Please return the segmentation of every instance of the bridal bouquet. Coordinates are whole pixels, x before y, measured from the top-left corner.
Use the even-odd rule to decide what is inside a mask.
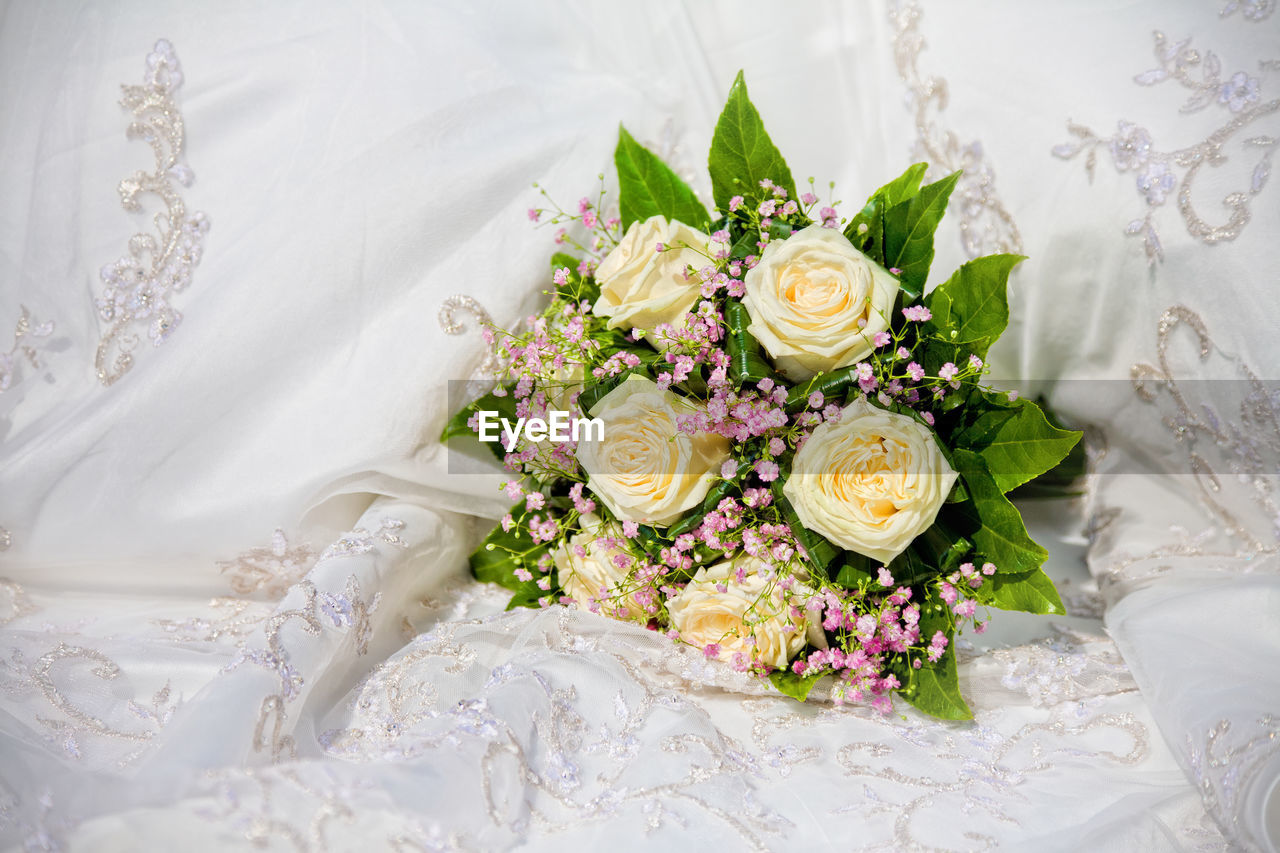
[[[485,331],[504,368],[503,382],[452,417],[444,436],[479,436],[515,476],[505,487],[515,505],[470,559],[475,576],[511,589],[511,607],[567,605],[647,626],[802,700],[823,677],[835,702],[866,702],[887,712],[893,694],[937,718],[970,718],[958,684],[954,638],[964,624],[982,632],[990,608],[1061,614],[1061,599],[1041,567],[1047,553],[1031,539],[1007,493],[1060,464],[1080,437],[1052,423],[1034,402],[982,385],[986,353],[1008,322],[1006,279],[1021,257],[996,254],[970,261],[926,294],[935,232],[959,173],[923,186],[923,162],[881,188],[848,220],[797,184],[762,123],[739,73],[714,132],[709,158],[714,212],[662,161],[621,129],[616,152],[618,206],[606,206],[604,192],[568,211],[554,205],[530,210],[530,218],[560,226],[555,241],[570,250],[553,255],[551,303],[519,332]]]

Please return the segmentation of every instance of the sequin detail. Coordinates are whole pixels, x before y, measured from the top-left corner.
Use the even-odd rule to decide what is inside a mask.
[[[919,26],[921,11],[918,4],[910,2],[890,5],[889,17],[894,29],[893,46],[897,70],[908,89],[908,104],[913,113],[917,134],[912,156],[929,161],[931,177],[939,177],[934,170],[946,173],[963,170],[949,203],[949,212],[958,218],[964,252],[971,258],[994,253],[1017,253],[1022,251],[1021,237],[1013,218],[997,193],[995,172],[979,140],[964,141],[944,124],[949,85],[943,77],[923,74],[919,68],[919,57],[926,43]]]
[[[1084,167],[1090,182],[1094,177],[1099,149],[1109,154],[1117,171],[1131,173],[1147,210],[1142,217],[1129,221],[1124,233],[1142,238],[1147,260],[1152,266],[1163,260],[1164,248],[1156,226],[1156,213],[1169,198],[1173,198],[1191,236],[1210,246],[1235,239],[1251,219],[1250,203],[1261,193],[1268,180],[1277,138],[1266,134],[1242,139],[1240,149],[1248,155],[1256,156],[1247,187],[1230,192],[1221,199],[1229,213],[1225,222],[1214,224],[1201,217],[1192,201],[1192,189],[1205,167],[1218,168],[1229,160],[1225,144],[1243,129],[1280,110],[1280,99],[1261,101],[1261,81],[1243,70],[1224,77],[1220,58],[1210,50],[1202,52],[1192,47],[1190,38],[1174,42],[1159,31],[1154,32],[1156,67],[1138,74],[1132,80],[1141,86],[1155,86],[1172,80],[1190,92],[1179,111],[1185,114],[1201,112],[1212,106],[1225,110],[1229,118],[1201,142],[1182,148],[1165,150],[1157,147],[1150,131],[1132,121],[1119,120],[1116,133],[1105,137],[1087,127],[1068,121],[1066,130],[1077,139],[1052,147],[1052,155],[1068,161],[1084,153]]]
[[[41,345],[33,340],[48,337],[54,332],[54,324],[51,320],[40,324],[34,320],[26,306],[20,306],[20,315],[15,327],[13,346],[6,352],[0,352],[0,392],[6,391],[17,381],[21,381],[22,377],[19,372],[20,367],[25,361],[33,370],[39,370],[43,365],[40,359],[38,350]]]
[[[221,571],[230,575],[229,580],[233,592],[242,597],[257,594],[269,599],[279,599],[293,585],[302,579],[318,559],[316,553],[308,544],[290,547],[283,529],[276,528],[270,546],[250,549],[230,560],[217,562]]]
[[[209,221],[201,211],[188,215],[177,186],[189,187],[195,175],[180,159],[185,141],[184,119],[173,98],[184,77],[172,45],[162,38],[147,57],[143,85],[124,85],[121,103],[134,116],[126,131],[128,138],[143,138],[153,149],[156,167],[154,172],[139,171],[119,184],[122,206],[129,211],[142,211],[141,198],[148,193],[161,200],[165,209],[155,217],[155,232],[139,232],[129,239],[128,252],[99,271],[104,287],[95,304],[100,318],[110,325],[101,338],[94,359],[99,382],[109,387],[132,368],[139,336],[129,330],[136,324],[146,323],[147,335],[155,347],[165,342],[182,321],[182,314],[170,303],[173,294],[186,288],[201,257]]]

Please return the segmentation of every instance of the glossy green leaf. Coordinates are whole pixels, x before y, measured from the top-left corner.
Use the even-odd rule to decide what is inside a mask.
[[[729,200],[736,195],[742,195],[750,207],[755,207],[765,195],[759,181],[766,179],[786,189],[791,200],[796,198],[795,185],[790,171],[782,156],[769,137],[758,112],[749,99],[743,74],[740,70],[731,88],[727,101],[714,130],[708,162],[714,201],[719,210],[728,212]]]
[[[1053,469],[1068,455],[1083,433],[1059,428],[1049,423],[1040,407],[1034,401],[1019,399],[1009,406],[986,407],[963,428],[953,433],[951,439],[955,445],[980,453],[1001,492],[1007,492]],[[982,397],[995,396],[984,391]]]
[[[915,299],[923,293],[934,254],[933,242],[934,232],[945,213],[949,197],[961,173],[956,172],[938,181],[925,186],[915,195],[888,208],[884,216],[884,249],[883,266],[900,270],[899,278],[902,290],[908,298]]]
[[[710,220],[709,214],[693,192],[663,161],[635,140],[624,128],[620,128],[618,144],[615,151],[615,161],[619,182],[619,211],[624,229],[634,222],[658,215],[685,223],[701,230],[706,230]]]
[[[929,293],[924,302],[933,316],[926,327],[946,340],[963,345],[964,351],[985,358],[988,349],[999,337],[1007,326],[1008,316],[1007,282],[1011,271],[1025,257],[1011,254],[998,254],[978,258],[963,265],[945,282]]]
[[[1041,614],[1065,614],[1065,609],[1055,585],[1043,570],[1037,569],[1029,572],[1009,573],[999,571],[988,579],[974,594],[981,603],[1004,610],[1027,612]]]
[[[927,163],[917,163],[908,168],[902,175],[875,191],[869,198],[865,206],[848,224],[844,232],[847,239],[862,252],[883,265],[884,259],[884,230],[885,212],[891,207],[906,201],[918,194],[920,185],[927,168]]]
[[[906,656],[898,656],[894,671],[902,685],[897,692],[907,702],[923,712],[940,719],[955,720],[972,720],[973,714],[960,692],[957,666],[954,649],[954,630],[947,607],[940,599],[936,590],[931,587],[920,604],[920,623],[921,636],[927,642],[940,629],[948,639],[946,650],[936,662],[924,658],[920,669],[914,669],[908,662]]]
[[[507,532],[500,526],[495,527],[476,550],[470,556],[470,568],[478,581],[496,583],[515,592],[525,583],[515,577],[515,570],[523,568],[536,574],[538,559],[549,550],[548,544],[533,542],[530,532],[519,523]],[[516,504],[511,513],[518,518],[522,507]]]
[[[1029,537],[1019,512],[999,488],[980,453],[956,447],[952,452],[952,463],[968,488],[971,500],[964,503],[944,505],[945,520],[948,525],[972,541],[981,556],[997,565],[998,570],[1012,574],[1035,571],[1047,559],[1047,552]]]
[[[802,676],[788,670],[779,670],[769,674],[769,681],[783,694],[803,702],[807,697],[816,683],[820,679],[821,675]]]

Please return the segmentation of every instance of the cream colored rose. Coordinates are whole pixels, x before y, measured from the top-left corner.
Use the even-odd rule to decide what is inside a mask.
[[[748,329],[786,375],[793,380],[807,379],[819,372],[846,366],[863,358],[874,350],[873,337],[877,332],[886,331],[899,286],[894,276],[857,250],[840,232],[814,223],[783,241],[771,242],[765,248],[757,265],[746,273],[743,303],[752,319]]]
[[[572,598],[581,609],[589,609],[593,600],[601,602],[601,612],[607,615],[632,621],[647,622],[650,616],[643,606],[636,601],[631,592],[625,592],[629,569],[619,567],[613,558],[626,552],[604,546],[599,537],[620,538],[620,532],[614,527],[601,524],[598,518],[590,514],[582,517],[582,531],[571,536],[554,551],[553,556],[559,582],[566,595]],[[617,613],[617,607],[625,608],[625,615]],[[582,556],[577,552],[580,547],[583,552]]]
[[[711,262],[695,249],[705,249],[709,242],[709,236],[683,223],[654,216],[642,222],[635,222],[628,229],[622,240],[601,263],[594,275],[602,291],[592,309],[595,314],[609,319],[608,328],[640,328],[652,333],[661,323],[683,324],[684,316],[701,299],[701,284],[693,274],[685,275],[690,266],[696,271]],[[660,243],[669,248],[657,253],[656,246]]]
[[[701,568],[685,588],[666,603],[671,622],[683,641],[699,647],[714,643],[719,646],[719,659],[730,660],[737,651],[776,668],[784,668],[809,640],[821,647],[827,646],[816,613],[806,610],[796,625],[791,616],[791,608],[777,582],[766,580],[757,573],[764,565],[754,558],[741,557],[736,561],[728,561]],[[739,565],[746,570],[745,582],[739,583],[736,576]],[[792,592],[802,594],[808,592],[797,585]]]
[[[588,475],[587,488],[620,519],[666,527],[703,500],[723,462],[728,458],[728,440],[708,432],[691,436],[677,431],[677,418],[697,412],[697,404],[668,391],[661,390],[653,381],[633,375],[595,404],[590,414],[603,422],[603,440],[582,440],[575,455]]]
[[[840,546],[887,564],[932,524],[958,475],[944,458],[931,431],[910,417],[878,409],[861,396],[844,409],[838,423],[829,422],[818,425],[794,458],[792,472],[783,489],[803,525]]]

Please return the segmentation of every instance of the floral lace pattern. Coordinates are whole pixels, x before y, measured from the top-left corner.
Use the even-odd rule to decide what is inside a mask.
[[[172,295],[190,285],[194,268],[199,263],[209,222],[203,213],[187,214],[186,205],[176,187],[190,185],[194,177],[192,170],[180,161],[185,139],[184,120],[173,98],[183,79],[181,67],[172,45],[162,38],[147,57],[143,85],[124,85],[121,104],[134,114],[126,132],[130,138],[141,138],[151,146],[155,157],[155,172],[139,171],[119,183],[122,206],[129,211],[142,210],[140,199],[147,193],[159,198],[166,210],[155,218],[156,233],[137,233],[129,241],[127,253],[101,269],[102,295],[94,300],[99,316],[110,325],[102,337],[95,355],[96,374],[103,385],[109,387],[132,368],[138,336],[128,330],[138,323],[147,323],[147,335],[155,347],[164,343],[179,325],[183,316],[171,303]]]
[[[22,377],[19,370],[24,361],[33,369],[37,370],[43,367],[38,350],[41,345],[33,339],[47,338],[54,332],[54,324],[51,320],[40,324],[34,320],[26,306],[20,306],[20,315],[15,327],[13,346],[6,352],[0,352],[0,392],[6,391],[17,381],[21,381]]]
[[[949,213],[959,218],[963,248],[970,258],[1001,252],[1021,252],[1021,237],[1013,218],[996,191],[994,170],[979,140],[963,142],[957,134],[944,126],[943,117],[948,101],[948,84],[941,76],[927,76],[919,70],[919,57],[926,43],[920,29],[921,10],[914,1],[890,6],[890,20],[895,30],[893,44],[898,73],[908,88],[908,102],[914,114],[917,135],[914,156],[930,161],[930,171],[963,172],[949,202]]]
[[[317,555],[310,546],[306,544],[290,547],[284,531],[278,528],[274,532],[270,546],[250,549],[230,560],[217,562],[218,567],[230,576],[230,585],[234,593],[241,596],[259,594],[269,599],[279,599],[292,586],[303,578],[317,560]]]
[[[1077,139],[1052,147],[1053,156],[1070,160],[1083,153],[1086,174],[1092,182],[1100,150],[1109,154],[1116,171],[1133,173],[1136,187],[1146,206],[1145,215],[1128,223],[1125,234],[1142,237],[1148,262],[1153,265],[1164,259],[1164,248],[1156,227],[1156,214],[1169,198],[1174,198],[1191,236],[1209,245],[1235,239],[1251,219],[1250,204],[1263,190],[1269,177],[1276,136],[1256,135],[1242,140],[1243,151],[1257,154],[1247,187],[1226,194],[1221,203],[1230,211],[1226,221],[1215,225],[1200,216],[1192,199],[1192,190],[1206,167],[1220,167],[1228,161],[1227,143],[1244,129],[1280,110],[1280,99],[1261,101],[1261,80],[1243,70],[1224,76],[1221,60],[1214,52],[1193,49],[1190,38],[1174,42],[1158,31],[1154,33],[1156,67],[1135,75],[1134,82],[1145,87],[1173,81],[1191,93],[1179,112],[1198,113],[1213,106],[1224,112],[1224,123],[1202,141],[1183,148],[1163,150],[1157,147],[1150,131],[1132,121],[1120,120],[1115,133],[1104,137],[1087,127],[1068,121],[1067,130]],[[1268,4],[1248,4],[1251,10]]]

